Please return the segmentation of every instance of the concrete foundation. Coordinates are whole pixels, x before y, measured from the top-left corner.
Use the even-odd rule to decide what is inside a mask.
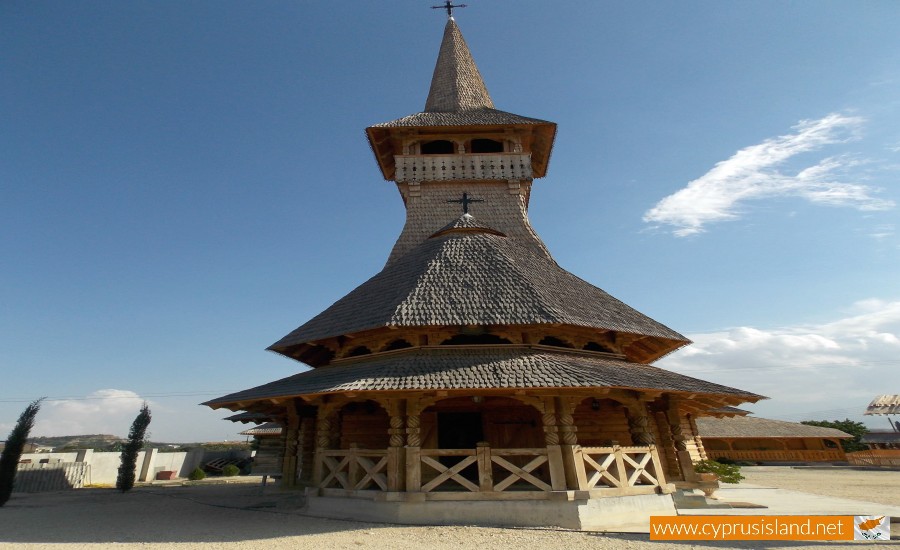
[[[415,525],[471,525],[497,527],[559,527],[569,529],[614,532],[648,532],[650,516],[673,516],[677,514],[671,494],[657,494],[586,499],[556,500],[523,500],[397,501],[374,501],[369,499],[317,496],[311,493],[308,497],[305,513],[318,517]]]

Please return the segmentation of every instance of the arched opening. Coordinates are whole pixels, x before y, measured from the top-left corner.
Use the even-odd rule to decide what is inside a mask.
[[[371,354],[371,350],[365,346],[357,346],[348,352],[345,357],[353,357]]]
[[[511,341],[493,334],[479,334],[475,335],[469,334],[457,334],[451,338],[443,341],[440,345],[473,345],[496,344],[511,344]]]
[[[447,140],[435,140],[433,141],[425,142],[421,144],[420,152],[424,155],[454,154],[455,150],[454,143]]]
[[[472,463],[461,470],[462,476],[473,482],[478,483],[477,463],[471,460],[478,443],[485,442],[493,449],[528,449],[541,448],[545,446],[541,412],[533,406],[512,398],[485,396],[447,397],[426,408],[420,413],[422,449],[452,449],[472,451],[470,455],[438,456],[437,461],[448,468],[467,460]],[[519,467],[524,467],[535,455],[504,455],[505,460]],[[532,475],[550,484],[548,465],[544,464],[531,471]],[[510,473],[497,464],[491,464],[494,481],[503,480]],[[431,468],[422,467],[422,482],[433,479],[439,473]],[[446,483],[446,490],[457,489],[456,481]]]
[[[381,351],[388,351],[407,348],[412,347],[411,343],[404,339],[396,339],[391,342],[384,347]]]
[[[574,346],[570,343],[553,336],[547,336],[538,342],[539,346],[540,345],[568,348],[574,348]]]
[[[329,363],[334,357],[334,352],[330,349],[321,345],[317,345],[308,348],[301,352],[297,358],[301,361],[310,365],[316,366]]]
[[[504,149],[502,142],[490,139],[479,138],[471,140],[469,147],[469,153],[501,153]]]
[[[363,449],[386,449],[389,444],[389,415],[377,402],[370,400],[348,403],[341,408],[339,424],[340,428],[340,449],[349,449],[352,443]]]
[[[593,341],[589,342],[582,348],[583,350],[599,352],[614,353],[614,350],[607,346],[598,343]]]
[[[577,435],[579,444],[588,447],[607,447],[613,445],[622,445],[627,446],[633,444],[628,422],[626,408],[620,402],[607,398],[586,398],[577,405],[573,414],[573,420],[578,428]]]

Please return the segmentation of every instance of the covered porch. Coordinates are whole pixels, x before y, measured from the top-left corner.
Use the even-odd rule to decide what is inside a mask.
[[[310,495],[388,501],[419,501],[586,499],[641,495],[668,495],[676,489],[671,481],[695,481],[692,462],[702,457],[693,429],[691,403],[682,396],[652,392],[604,389],[560,395],[538,392],[487,392],[474,396],[445,391],[409,394],[359,392],[291,400],[286,408],[284,475],[286,485],[307,488]]]

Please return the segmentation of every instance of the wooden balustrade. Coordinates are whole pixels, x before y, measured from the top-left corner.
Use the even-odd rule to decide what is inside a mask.
[[[891,467],[900,467],[900,450],[896,449],[870,449],[846,454],[846,458],[850,464],[864,466]]]
[[[559,446],[538,448],[494,449],[485,444],[479,444],[476,449],[432,449],[406,446],[405,467],[405,492],[421,494],[428,500],[546,499],[553,490],[567,490]],[[656,447],[584,447],[568,446],[577,472],[575,485],[567,488],[591,492],[591,497],[656,493],[666,483]],[[342,494],[358,496],[389,491],[389,450],[371,450],[352,448],[344,450],[318,450],[316,457],[323,476],[318,486],[326,494]]]
[[[582,458],[575,463],[584,468],[583,481],[586,490],[605,489],[618,489],[617,493],[652,492],[665,484],[664,472],[655,446],[643,447],[583,447],[576,449],[576,454]]]
[[[843,461],[847,459],[842,451],[837,449],[825,450],[712,450],[707,448],[706,452],[710,459],[726,458],[737,461],[757,461],[764,462],[768,461],[781,462],[816,462]]]
[[[493,153],[489,154],[440,155],[399,155],[395,155],[396,177],[397,182],[418,181],[443,181],[465,179],[488,179],[511,180],[532,179],[531,157],[529,153]]]
[[[353,448],[344,450],[319,450],[316,459],[320,461],[323,478],[319,485],[320,488],[336,488],[354,491],[377,488],[385,492],[388,488],[386,469],[388,462],[388,452],[384,450],[369,450]]]

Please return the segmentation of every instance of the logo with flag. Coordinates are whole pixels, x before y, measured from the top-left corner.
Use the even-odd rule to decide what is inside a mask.
[[[854,540],[890,540],[890,518],[886,516],[854,516]]]

